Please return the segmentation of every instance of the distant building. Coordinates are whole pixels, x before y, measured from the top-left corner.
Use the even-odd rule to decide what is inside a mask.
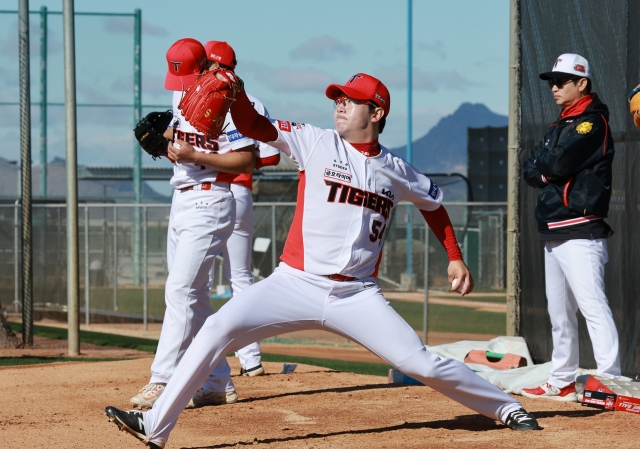
[[[507,201],[507,158],[508,154],[507,141],[507,127],[468,128],[467,150],[468,154],[468,176],[471,186],[474,201]]]

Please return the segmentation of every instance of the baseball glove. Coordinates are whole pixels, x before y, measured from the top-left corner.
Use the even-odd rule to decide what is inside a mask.
[[[134,129],[135,136],[143,149],[155,159],[162,156],[166,155],[168,146],[170,140],[163,136],[173,117],[173,114],[171,110],[160,112],[152,112],[140,120]]]
[[[187,121],[198,130],[215,138],[221,134],[227,113],[238,92],[242,89],[242,84],[233,72],[227,69],[219,69],[206,72],[187,91],[178,106]]]

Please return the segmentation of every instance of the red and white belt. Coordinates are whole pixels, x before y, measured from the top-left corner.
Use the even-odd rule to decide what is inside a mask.
[[[181,192],[190,191],[190,190],[199,191],[207,191],[212,190],[213,185],[214,186],[230,188],[230,184],[227,182],[214,182],[216,183],[208,182],[204,182],[199,184],[177,189]]]
[[[324,277],[334,281],[345,282],[357,280],[357,278],[348,276],[346,276],[339,274],[333,274],[329,275],[324,275]]]

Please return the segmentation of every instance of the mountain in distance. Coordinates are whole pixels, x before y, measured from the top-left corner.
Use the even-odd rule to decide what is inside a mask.
[[[455,172],[467,175],[467,128],[500,127],[507,126],[509,117],[492,112],[483,104],[463,103],[454,113],[440,119],[436,125],[429,130],[427,134],[413,142],[413,159],[412,164],[425,173],[450,173]],[[406,146],[389,149],[400,157],[406,157]]]

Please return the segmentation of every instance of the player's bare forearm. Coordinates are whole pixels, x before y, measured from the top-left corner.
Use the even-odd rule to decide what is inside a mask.
[[[194,147],[186,142],[175,138],[175,142],[179,144],[181,148],[176,148],[173,144],[169,143],[168,155],[172,160],[182,163],[191,163],[212,168],[229,173],[238,174],[251,173],[254,167],[255,159],[255,150],[253,145],[245,147],[223,154],[210,154],[196,151]]]
[[[454,279],[457,279],[457,283],[452,288],[452,290],[457,290],[462,284],[463,288],[459,293],[464,296],[472,292],[475,284],[472,276],[466,264],[461,260],[454,260],[449,263],[448,270],[448,280],[450,284],[453,283]]]

